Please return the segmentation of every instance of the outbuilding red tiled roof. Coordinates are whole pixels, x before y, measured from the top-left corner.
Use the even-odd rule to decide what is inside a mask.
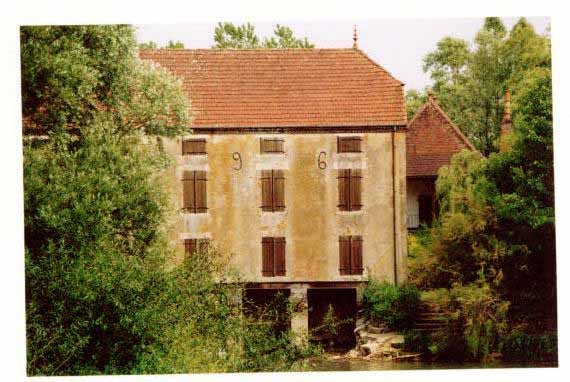
[[[390,126],[405,126],[407,121],[402,83],[358,49],[279,49],[225,50],[203,49],[193,50],[162,49],[158,50],[141,50],[139,54],[142,59],[151,60],[180,77],[191,102],[193,118],[192,127],[224,128],[257,127]]]
[[[463,149],[476,150],[475,148],[459,129],[449,118],[433,98],[430,96],[427,101],[420,109],[408,124],[408,130],[406,138],[407,162],[407,177],[417,177],[436,176],[440,167],[449,164],[452,156]]]

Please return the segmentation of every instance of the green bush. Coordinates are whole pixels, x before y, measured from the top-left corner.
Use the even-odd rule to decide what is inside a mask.
[[[365,316],[373,321],[384,323],[389,327],[396,330],[401,330],[409,328],[413,325],[415,315],[420,299],[420,295],[419,291],[415,286],[409,285],[405,285],[399,286],[375,281],[371,280],[363,291],[363,305]]]
[[[503,356],[503,360],[510,362],[543,362],[554,365],[558,364],[558,355],[557,351],[558,345],[558,339],[556,334],[528,334],[520,330],[515,329],[502,339],[501,344],[501,351]]]

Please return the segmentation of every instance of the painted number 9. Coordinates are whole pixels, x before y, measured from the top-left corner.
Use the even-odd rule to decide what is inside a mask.
[[[326,161],[323,159],[322,158],[322,157],[326,157],[326,152],[322,151],[319,153],[318,160],[318,165],[319,169],[323,170],[326,169],[327,165]]]
[[[233,160],[236,162],[236,166],[233,167],[233,169],[237,171],[241,170],[242,166],[242,160],[241,156],[239,152],[234,152],[232,156]]]

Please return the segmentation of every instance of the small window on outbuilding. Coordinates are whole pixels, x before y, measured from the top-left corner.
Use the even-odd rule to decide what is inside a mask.
[[[284,153],[284,139],[280,138],[260,138],[260,151],[262,154],[279,153]]]
[[[207,155],[206,146],[206,139],[186,139],[182,141],[182,155]]]
[[[361,141],[362,141],[361,137],[356,136],[352,137],[337,137],[337,153],[347,153],[354,152],[358,153],[362,152],[361,149]]]

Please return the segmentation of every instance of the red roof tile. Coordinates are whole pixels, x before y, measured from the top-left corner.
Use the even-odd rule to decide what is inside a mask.
[[[465,137],[456,125],[448,117],[433,98],[430,98],[420,109],[408,124],[408,130],[406,138],[407,162],[407,177],[437,176],[438,171],[441,166],[448,165],[452,156],[463,149],[476,150],[469,140]]]
[[[237,50],[176,50],[161,49],[157,50],[141,50],[139,54],[142,59],[152,60],[181,78],[192,105],[193,127],[272,127],[367,126],[405,126],[407,121],[402,83],[358,49],[293,49]]]

